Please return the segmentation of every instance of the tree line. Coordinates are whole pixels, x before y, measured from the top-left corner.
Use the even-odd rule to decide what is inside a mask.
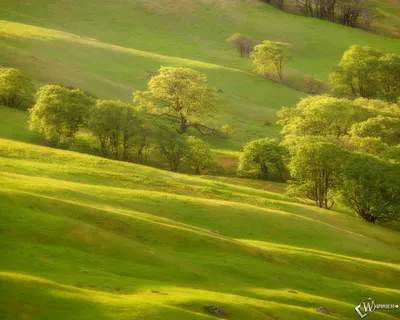
[[[264,2],[274,5],[282,10],[290,9],[287,7],[292,7],[293,1],[297,10],[297,11],[306,16],[325,20],[351,27],[359,27],[367,29],[370,29],[375,21],[379,20],[381,16],[376,8],[376,4],[371,0],[296,0],[292,1],[284,0],[261,0]]]
[[[78,88],[70,88],[59,85],[46,85],[41,87],[34,96],[34,88],[31,80],[16,69],[0,69],[0,102],[9,107],[23,108],[23,102],[28,101],[34,104],[29,108],[30,118],[30,129],[41,134],[47,139],[61,145],[67,145],[73,141],[77,133],[81,130],[90,134],[97,140],[98,151],[101,156],[119,160],[145,164],[152,153],[156,152],[171,171],[178,172],[183,163],[193,169],[196,174],[200,174],[205,169],[217,171],[221,169],[213,158],[209,144],[192,134],[196,132],[201,135],[212,135],[222,138],[227,137],[232,130],[229,126],[215,127],[224,101],[217,89],[209,85],[205,75],[191,69],[183,68],[161,67],[158,73],[150,79],[147,90],[134,92],[133,104],[126,103],[116,100],[105,100],[97,99]]]

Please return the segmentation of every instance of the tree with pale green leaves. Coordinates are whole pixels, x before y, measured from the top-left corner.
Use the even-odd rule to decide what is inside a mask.
[[[28,107],[33,103],[35,90],[32,81],[18,70],[13,68],[0,68],[0,104],[8,107],[20,109],[24,109]]]
[[[377,78],[377,71],[379,68],[379,60],[383,55],[380,51],[365,46],[353,45],[344,54],[341,60],[330,76],[330,81],[333,92],[343,95],[351,96],[355,98],[359,97],[370,98],[377,97],[379,88],[379,82]]]
[[[377,71],[377,81],[379,84],[379,96],[383,99],[390,102],[397,102],[400,96],[400,53],[390,53],[383,56],[379,59],[379,67]]]
[[[70,90],[64,87],[57,85],[47,85],[40,88],[37,94],[37,99],[36,103],[30,110],[30,129],[38,132],[44,135],[48,139],[56,138],[59,142],[64,142],[70,138],[74,137],[75,133],[87,122],[91,109],[95,104],[95,100],[79,89]]]
[[[98,138],[100,145],[100,151],[102,156],[107,157],[109,149],[115,160],[119,159],[127,161],[132,159],[131,151],[134,146],[136,141],[136,137],[139,133],[142,122],[134,107],[120,101],[116,101],[98,100],[91,113],[88,126],[92,133]]]
[[[396,145],[400,144],[400,118],[386,117],[380,115],[377,117],[370,118],[365,121],[352,125],[351,134],[356,136],[363,137],[371,137],[380,138],[385,143],[389,145]]]
[[[215,161],[212,156],[211,149],[210,145],[206,142],[196,137],[192,136],[187,136],[186,140],[188,147],[187,154],[185,157],[186,163],[188,163],[192,169],[194,169],[197,175],[201,174],[202,170],[210,168],[215,166]]]
[[[400,163],[392,163],[387,161],[383,161],[373,156],[359,153],[354,153],[346,160],[341,176],[341,182],[338,188],[339,200],[354,211],[364,220],[370,222],[385,222],[400,219]]]
[[[223,102],[219,95],[218,90],[208,84],[206,76],[197,71],[187,68],[161,67],[158,74],[152,77],[148,84],[148,90],[144,91],[138,91],[134,93],[134,101],[142,107],[159,116],[178,124],[177,130],[182,134],[187,132],[189,128],[193,128],[204,134],[218,134],[218,130],[208,125],[217,121]]]
[[[268,178],[271,166],[278,171],[281,181],[283,181],[284,158],[286,153],[285,148],[275,139],[266,138],[262,138],[248,143],[244,147],[243,152],[240,157],[239,162],[239,166],[238,170],[242,170],[249,167],[250,165],[255,164],[259,166],[260,170],[261,177],[266,180]]]
[[[354,98],[360,97],[372,99],[373,98],[382,99],[389,102],[396,102],[400,96],[400,54],[394,53],[383,54],[378,50],[364,46],[355,45],[349,48],[344,54],[340,62],[334,69],[330,77],[331,87],[334,93],[341,95],[350,96]]]
[[[297,138],[289,144],[290,160],[288,166],[292,180],[287,190],[288,196],[301,197],[306,197],[314,202],[317,207],[329,209],[334,205],[333,192],[337,186],[340,180],[340,176],[343,165],[347,156],[347,152],[335,143],[324,137],[312,136]]]
[[[174,172],[178,172],[186,157],[188,153],[189,147],[187,142],[186,135],[183,135],[177,132],[176,129],[170,126],[164,126],[159,127],[155,135],[155,140],[156,148],[159,152],[162,158],[168,166],[170,170]]]
[[[294,108],[283,107],[278,113],[279,123],[283,125],[282,134],[287,135],[292,135],[301,136],[305,135],[324,136],[330,136],[338,138],[348,134],[353,124],[366,120],[376,114],[374,111],[356,104],[350,100],[336,98],[324,95],[303,98]]]
[[[285,61],[290,57],[288,50],[290,44],[281,42],[276,42],[267,40],[255,46],[251,56],[256,67],[256,72],[263,75],[268,77],[269,73],[275,73],[281,84],[283,81],[283,70]]]

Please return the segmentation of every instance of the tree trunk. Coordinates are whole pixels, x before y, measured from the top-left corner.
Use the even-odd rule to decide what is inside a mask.
[[[181,114],[180,115],[180,133],[182,134],[186,133],[186,132],[188,128],[187,120],[185,116]]]
[[[285,181],[283,180],[282,169],[279,164],[280,163],[276,163],[276,166],[278,170],[281,182]]]
[[[261,174],[264,180],[267,180],[269,172],[269,171],[268,167],[264,164],[266,163],[261,162],[263,163],[260,163]]]

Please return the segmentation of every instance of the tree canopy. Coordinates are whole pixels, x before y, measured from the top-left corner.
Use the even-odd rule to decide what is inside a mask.
[[[91,108],[95,105],[95,100],[79,89],[70,90],[64,87],[57,85],[47,85],[40,88],[37,94],[37,102],[30,110],[30,128],[43,134],[48,139],[57,138],[58,142],[63,142],[67,139],[73,137],[78,130],[87,121]]]
[[[342,180],[339,190],[340,198],[342,202],[353,210],[363,219],[370,222],[384,222],[397,219],[400,215],[400,164],[380,160],[372,156],[358,153],[354,153],[345,163],[341,178]]]
[[[321,96],[315,96],[304,98],[297,104],[295,108],[290,108],[284,107],[277,113],[280,119],[278,123],[283,124],[282,134],[289,135],[311,135],[340,137],[349,133],[352,125],[360,121],[365,120],[374,115],[375,113],[369,109],[356,104],[347,99],[340,99],[323,95]]]
[[[248,143],[244,147],[243,152],[239,160],[239,170],[247,167],[252,164],[257,164],[260,168],[260,172],[263,179],[267,179],[270,171],[270,166],[276,168],[279,173],[281,180],[283,180],[282,173],[284,166],[283,161],[286,151],[284,147],[275,139],[266,138],[262,138]]]
[[[295,143],[291,144],[289,148],[291,157],[288,166],[290,174],[293,179],[288,189],[288,194],[294,196],[305,196],[316,203],[316,207],[329,208],[334,204],[333,197],[333,192],[340,180],[340,176],[343,165],[347,155],[346,151],[336,144],[323,137],[311,136],[296,139]]]
[[[288,50],[289,44],[281,42],[275,42],[266,40],[261,43],[255,46],[251,56],[253,59],[257,72],[263,75],[267,75],[270,73],[275,73],[282,84],[283,81],[283,70],[284,62],[288,59],[289,55]]]
[[[197,175],[201,174],[202,170],[209,168],[215,165],[215,162],[212,156],[211,149],[210,145],[206,142],[196,137],[192,136],[187,136],[186,140],[188,147],[187,155],[185,157],[186,162],[190,165],[192,169],[194,169]]]
[[[0,103],[8,107],[19,108],[19,109],[28,107],[29,105],[33,103],[35,90],[32,81],[18,70],[13,68],[0,68]]]
[[[236,47],[237,50],[241,57],[249,57],[251,52],[252,52],[254,47],[256,44],[256,42],[250,38],[246,36],[239,33],[235,33],[225,41],[229,42],[228,43]]]
[[[153,76],[148,83],[148,90],[144,91],[138,91],[134,93],[134,101],[140,105],[146,108],[155,114],[168,118],[174,123],[179,123],[178,131],[185,134],[189,128],[194,128],[203,134],[207,133],[216,134],[217,130],[209,127],[208,124],[217,120],[221,109],[222,101],[216,88],[210,86],[207,82],[206,76],[197,71],[186,68],[165,67],[161,67],[158,75]]]
[[[351,130],[352,135],[355,135],[361,137],[373,137],[380,138],[385,143],[389,145],[396,145],[400,144],[400,118],[386,117],[379,115],[378,117],[370,118],[365,121],[358,123],[354,125]]]
[[[131,156],[131,150],[133,147],[135,141],[135,137],[138,133],[142,124],[138,114],[131,105],[118,101],[114,101],[98,100],[92,111],[89,123],[89,127],[95,136],[99,139],[101,152],[103,156],[107,155],[109,148],[115,159],[120,159],[122,154],[122,160],[130,160]]]
[[[353,45],[344,54],[341,60],[330,76],[330,80],[332,89],[335,93],[352,97],[377,98],[392,102],[396,102],[400,95],[400,54],[395,53],[391,53],[384,55],[378,50],[365,46]]]
[[[160,154],[171,171],[177,172],[184,161],[186,156],[188,152],[189,147],[185,135],[179,134],[173,127],[164,125],[158,128],[157,133],[155,137],[156,143],[156,147]]]

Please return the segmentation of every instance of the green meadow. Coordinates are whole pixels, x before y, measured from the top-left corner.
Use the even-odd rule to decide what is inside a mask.
[[[330,319],[355,319],[354,307],[367,296],[386,303],[398,301],[400,294],[399,285],[400,239],[398,232],[364,222],[342,213],[330,212],[300,204],[279,193],[279,186],[265,184],[258,187],[243,186],[227,179],[223,181],[177,174],[156,169],[2,139],[0,143],[0,196],[1,238],[0,305],[1,319],[209,319],[214,318],[202,310],[204,305],[221,305],[227,310],[227,319],[320,319],[324,316],[316,312],[316,307],[325,306],[330,312]],[[374,319],[396,319],[396,313],[376,312]]]
[[[344,209],[323,210],[285,196],[286,184],[230,177],[184,175],[130,163],[111,160],[77,152],[51,148],[40,135],[29,130],[29,113],[0,106],[0,320],[143,320],[228,319],[235,320],[280,319],[358,319],[354,307],[369,296],[379,303],[400,303],[400,236],[397,224],[392,228],[362,221]],[[96,97],[132,102],[132,91],[146,89],[149,72],[155,72],[162,66],[181,66],[195,69],[206,74],[210,83],[221,90],[225,101],[220,123],[230,125],[236,130],[230,139],[208,138],[219,161],[229,171],[235,172],[237,159],[244,143],[256,138],[278,136],[281,127],[276,124],[276,112],[283,106],[293,106],[306,94],[303,89],[304,77],[311,75],[327,82],[330,72],[347,48],[355,44],[366,45],[388,52],[399,52],[400,40],[323,21],[282,12],[257,0],[85,0],[1,0],[0,5],[0,66],[17,68],[33,79],[36,87],[46,84],[60,84],[82,88]],[[285,86],[254,74],[252,60],[242,58],[224,41],[236,31],[261,41],[266,39],[291,43],[291,58],[284,72]],[[382,2],[380,6],[390,30],[398,28],[398,8],[394,0]],[[399,310],[377,311],[367,319],[399,319]],[[94,153],[87,146],[87,135],[81,131],[73,150]],[[224,317],[205,312],[206,305],[222,306],[227,313]],[[323,306],[329,310],[329,316],[315,310]]]

